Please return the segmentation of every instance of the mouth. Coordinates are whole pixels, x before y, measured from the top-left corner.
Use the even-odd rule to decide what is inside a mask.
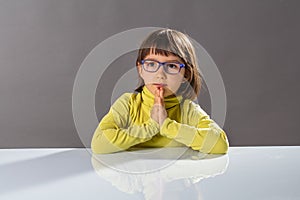
[[[166,87],[167,85],[168,84],[160,83],[153,83],[154,86],[159,87]]]

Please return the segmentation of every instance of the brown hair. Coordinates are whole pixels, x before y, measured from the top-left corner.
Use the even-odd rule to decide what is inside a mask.
[[[195,50],[188,36],[178,31],[170,29],[161,29],[151,33],[143,42],[140,47],[138,52],[138,56],[136,62],[136,66],[140,65],[142,60],[148,55],[152,53],[155,54],[167,56],[172,55],[177,56],[184,62],[185,66],[185,72],[184,76],[187,81],[181,84],[181,85],[177,92],[178,95],[182,95],[183,98],[193,100],[197,97],[200,92],[202,80],[199,71]],[[142,78],[139,75],[139,80],[137,88],[134,90],[137,92],[141,92],[143,87],[145,84]]]

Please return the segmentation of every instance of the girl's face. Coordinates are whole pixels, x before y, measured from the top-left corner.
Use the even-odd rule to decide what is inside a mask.
[[[163,87],[164,91],[164,97],[171,95],[176,93],[182,83],[185,82],[184,75],[185,71],[185,67],[181,68],[180,72],[176,74],[169,74],[164,71],[164,67],[162,66],[161,65],[157,72],[149,72],[144,70],[141,64],[139,65],[138,66],[138,70],[139,74],[144,81],[145,85],[149,91],[153,94],[154,94],[158,87]],[[162,63],[167,62],[176,62],[183,63],[179,57],[172,55],[167,56],[161,55],[149,54],[143,59],[145,60],[149,60],[158,61]]]

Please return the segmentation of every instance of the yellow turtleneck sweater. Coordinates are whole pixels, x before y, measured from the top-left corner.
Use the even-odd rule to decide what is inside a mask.
[[[203,111],[199,105],[188,99],[183,100],[181,96],[177,97],[173,96],[163,98],[168,116],[161,127],[150,116],[150,112],[154,103],[154,95],[144,85],[142,93],[125,93],[114,103],[107,114],[103,118],[95,131],[92,141],[91,146],[93,153],[111,153],[125,150],[134,147],[170,147],[187,146],[204,153],[208,153],[223,154],[227,152],[229,144],[225,132]]]

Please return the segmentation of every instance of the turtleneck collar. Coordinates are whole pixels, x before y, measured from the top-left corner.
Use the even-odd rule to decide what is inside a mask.
[[[148,106],[152,107],[154,103],[154,96],[149,89],[145,86],[144,86],[142,91],[141,93],[143,101],[144,104]],[[182,96],[173,96],[173,95],[164,98],[165,108],[167,109],[175,106],[181,103],[182,99]]]

